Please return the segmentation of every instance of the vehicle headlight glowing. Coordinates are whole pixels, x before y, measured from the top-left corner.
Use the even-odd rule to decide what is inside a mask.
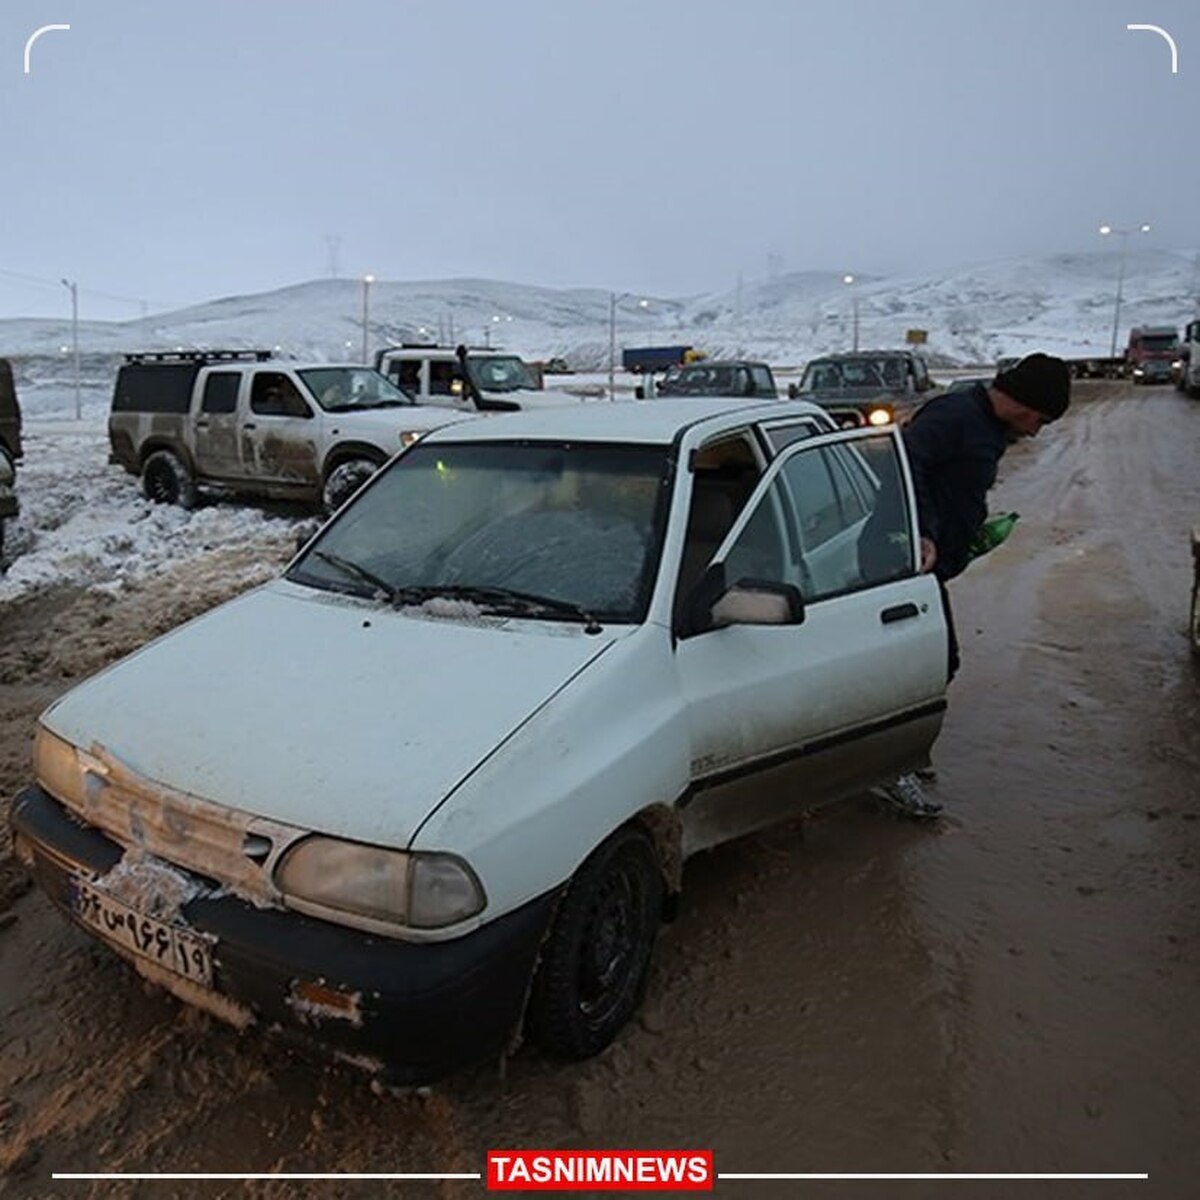
[[[873,426],[882,426],[891,423],[892,419],[892,415],[889,410],[882,408],[876,408],[871,410],[868,416],[868,423]]]
[[[293,907],[337,920],[339,915],[410,928],[433,929],[455,924],[482,911],[485,901],[481,886],[467,865],[451,855],[410,853],[314,835],[289,849],[275,872],[275,883]]]
[[[84,766],[76,747],[39,725],[36,732],[34,747],[34,770],[37,783],[58,800],[69,806],[78,808],[83,804],[85,785]]]

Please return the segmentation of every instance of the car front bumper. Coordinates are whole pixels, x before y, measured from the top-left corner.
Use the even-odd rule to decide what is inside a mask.
[[[183,999],[240,1026],[257,1024],[321,1054],[356,1063],[397,1085],[422,1085],[505,1051],[514,1041],[535,962],[558,892],[550,893],[453,941],[414,943],[381,937],[284,910],[259,908],[192,876],[206,891],[179,906],[183,927],[205,938],[212,946],[212,983],[202,986],[115,943],[81,920],[72,899],[79,877],[100,881],[123,859],[123,849],[99,831],[82,823],[40,787],[32,786],[15,798],[10,817],[18,855],[28,866],[37,884],[66,915],[130,960],[139,971]]]

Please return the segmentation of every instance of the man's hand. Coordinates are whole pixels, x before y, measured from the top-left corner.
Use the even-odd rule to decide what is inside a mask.
[[[926,537],[920,537],[920,573],[931,573],[936,563],[937,555],[936,545],[932,540]]]

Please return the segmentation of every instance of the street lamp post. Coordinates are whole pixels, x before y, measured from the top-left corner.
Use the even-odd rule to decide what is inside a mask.
[[[373,274],[365,274],[362,279],[362,360],[364,364],[369,364],[368,349],[369,295],[370,287],[375,281]]]
[[[75,413],[77,421],[81,419],[81,400],[80,363],[78,337],[78,294],[77,283],[64,278],[59,281],[70,291],[72,308],[72,336],[75,402]]]
[[[855,275],[848,273],[843,276],[843,283],[850,288],[852,301],[853,323],[853,349],[856,353],[859,348],[859,305],[857,293],[855,286]]]
[[[630,293],[622,293],[610,292],[609,321],[608,391],[610,401],[615,400],[615,369],[616,347],[616,316],[618,299],[630,298]],[[638,306],[644,309],[649,308],[649,301],[643,298],[638,301]]]
[[[1120,237],[1119,267],[1110,352],[1110,358],[1115,359],[1117,354],[1117,345],[1120,313],[1123,291],[1123,284],[1128,235],[1135,232],[1150,233],[1151,225],[1143,223],[1136,229],[1119,229],[1103,223],[1099,228],[1099,234],[1106,236],[1115,234]]]

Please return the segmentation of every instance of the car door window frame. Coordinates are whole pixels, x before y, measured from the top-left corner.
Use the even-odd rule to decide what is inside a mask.
[[[816,596],[804,595],[805,604],[818,604],[860,591],[882,586],[918,573],[919,532],[912,478],[899,429],[894,426],[886,429],[873,428],[849,430],[794,442],[771,462],[712,558],[713,564],[723,564],[788,463],[798,454],[817,452],[827,447],[885,438],[891,441],[900,477],[900,483],[906,510],[909,545],[908,568],[903,575],[883,580],[862,581],[853,586]],[[800,563],[802,567],[805,556],[815,548],[804,541],[802,529],[794,528],[798,508],[786,476],[782,484],[788,497],[791,513],[775,513],[790,541],[793,535],[799,539]]]

